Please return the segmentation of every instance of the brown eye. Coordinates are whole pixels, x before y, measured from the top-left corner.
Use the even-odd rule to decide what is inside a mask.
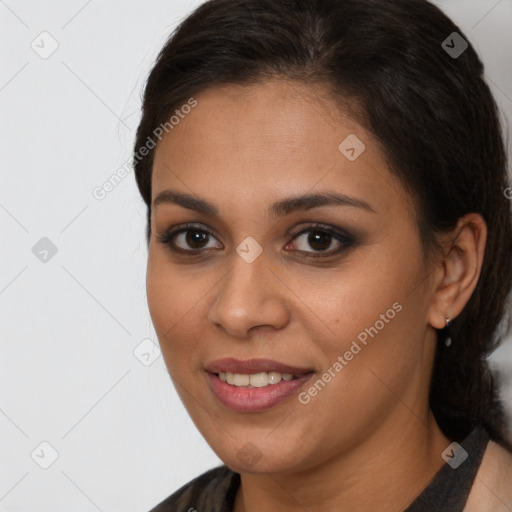
[[[307,240],[310,247],[317,251],[324,251],[328,249],[331,245],[333,239],[332,235],[325,232],[317,231],[312,231],[309,235]]]
[[[189,247],[197,249],[199,248],[203,248],[203,244],[208,241],[209,235],[205,232],[192,230],[188,230],[182,234],[185,234],[184,241]]]
[[[223,248],[217,244],[209,247],[207,245],[211,238],[215,240],[214,236],[208,230],[197,228],[199,227],[185,225],[172,230],[169,230],[158,238],[160,243],[168,246],[172,251],[179,252],[187,252],[191,253],[196,252],[200,252],[204,249],[217,248]]]
[[[297,246],[296,250],[300,252],[309,253],[314,257],[323,255],[314,253],[326,253],[326,255],[336,254],[349,247],[354,244],[354,240],[351,236],[333,228],[326,228],[316,225],[302,230],[294,236],[292,243],[288,244],[287,247],[290,247],[293,243]],[[335,249],[331,250],[333,246],[334,245]]]
[[[286,245],[286,250],[294,244],[300,246],[295,251],[306,254],[311,258],[326,256],[331,256],[339,253],[355,244],[355,239],[350,235],[334,227],[325,227],[321,225],[314,225],[294,235],[292,241]],[[215,244],[216,239],[210,231],[193,225],[184,224],[170,230],[158,237],[159,242],[169,247],[172,252],[187,254],[192,256],[200,254],[209,249],[223,249],[220,243]]]

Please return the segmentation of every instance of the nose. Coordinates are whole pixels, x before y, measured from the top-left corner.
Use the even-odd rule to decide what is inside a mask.
[[[232,268],[221,281],[217,290],[217,294],[209,309],[208,318],[209,322],[223,330],[232,337],[239,338],[246,338],[250,336],[250,331],[265,328],[279,330],[286,326],[290,320],[290,313],[287,295],[291,293],[287,287],[277,276],[275,271],[266,264],[264,253],[252,263],[248,263],[237,255],[234,256],[234,262]]]

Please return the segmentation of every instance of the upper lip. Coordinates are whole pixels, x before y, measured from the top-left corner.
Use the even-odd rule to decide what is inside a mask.
[[[295,376],[300,376],[312,372],[312,369],[296,367],[291,366],[274,360],[261,358],[245,360],[240,360],[233,358],[221,358],[213,361],[205,366],[205,371],[212,373],[228,372],[232,373],[247,374],[263,372],[269,372],[273,371],[285,374],[291,374]]]

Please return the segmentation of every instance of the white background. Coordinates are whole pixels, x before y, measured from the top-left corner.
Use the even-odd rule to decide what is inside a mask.
[[[194,427],[172,387],[161,356],[147,367],[133,353],[148,353],[143,340],[157,341],[150,322],[145,293],[146,248],[144,234],[146,209],[136,189],[133,171],[101,201],[92,197],[93,188],[100,186],[129,159],[139,115],[141,89],[156,55],[175,25],[201,1],[179,0],[120,1],[114,0],[24,1],[0,0],[0,173],[0,228],[1,232],[0,297],[1,356],[0,369],[0,512],[87,512],[102,511],[145,512],[191,478],[220,463]],[[457,0],[437,2],[461,27],[483,58],[489,83],[507,119],[512,119],[512,2],[508,0]],[[32,252],[33,246],[45,236],[57,247],[57,253],[44,264]],[[494,358],[512,373],[512,349],[509,341]],[[31,48],[32,41],[42,51],[50,51],[53,38],[58,44],[57,50],[44,60]],[[59,456],[46,470],[39,466],[51,462],[52,448],[40,444],[47,441]],[[512,411],[512,385],[502,390]],[[39,35],[46,30],[52,37]]]

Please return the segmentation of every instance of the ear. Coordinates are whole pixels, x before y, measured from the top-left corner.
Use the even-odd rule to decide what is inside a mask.
[[[484,257],[487,237],[487,226],[482,216],[475,213],[470,213],[459,219],[457,226],[448,236],[443,244],[444,250],[444,257],[442,262],[436,270],[438,276],[436,280],[437,284],[433,294],[427,320],[432,327],[440,329],[446,326],[445,314],[452,320],[459,315],[469,300],[477,284],[480,275]]]

